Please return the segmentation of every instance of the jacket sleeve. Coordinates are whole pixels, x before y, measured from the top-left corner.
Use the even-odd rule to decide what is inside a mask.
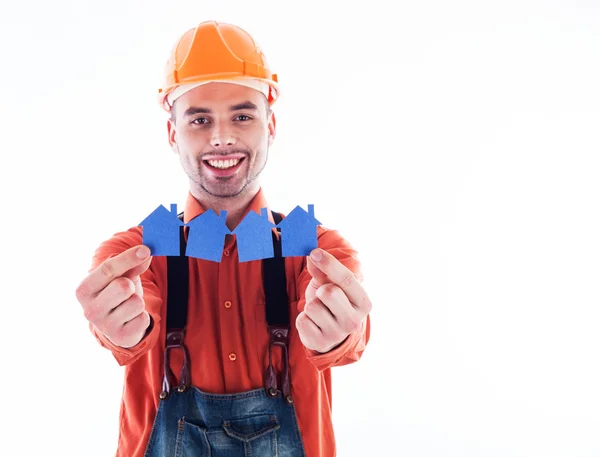
[[[140,277],[143,289],[143,297],[146,309],[150,316],[151,322],[146,334],[138,344],[130,348],[124,348],[114,344],[91,323],[89,325],[90,330],[102,347],[111,351],[118,363],[122,366],[135,362],[154,346],[158,340],[160,328],[160,313],[162,302],[161,295],[151,263],[149,267]],[[135,227],[127,231],[118,233],[100,245],[94,254],[90,271],[98,267],[102,262],[119,254],[132,247],[142,244],[142,233],[140,227]]]
[[[320,353],[316,351],[304,348],[308,358],[316,367],[320,371],[336,366],[341,366],[356,362],[360,359],[370,338],[370,315],[367,315],[360,328],[356,332],[352,333],[337,347],[326,353]],[[359,282],[363,281],[360,262],[357,257],[357,252],[337,231],[325,229],[319,226],[318,247],[331,254],[354,273]],[[306,259],[304,259],[303,268],[298,279],[300,297],[298,303],[298,311],[302,312],[306,304],[305,291],[312,279],[306,267]]]

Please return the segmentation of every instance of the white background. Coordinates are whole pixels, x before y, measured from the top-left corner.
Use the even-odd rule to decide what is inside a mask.
[[[272,208],[284,212],[313,202],[318,220],[339,231],[361,252],[367,289],[374,304],[371,342],[359,363],[334,370],[334,418],[340,456],[381,455],[420,457],[600,457],[600,261],[600,134],[600,7],[596,1],[407,1],[403,2],[163,1],[3,1],[0,13],[0,88],[2,224],[2,375],[2,455],[110,456],[115,454],[123,370],[90,334],[73,291],[86,274],[95,246],[114,233],[137,224],[159,204],[184,203],[188,182],[167,142],[166,117],[154,100],[168,53],[179,35],[202,20],[215,19],[239,24],[258,39],[282,85],[282,98],[276,107],[278,132],[262,182]]]

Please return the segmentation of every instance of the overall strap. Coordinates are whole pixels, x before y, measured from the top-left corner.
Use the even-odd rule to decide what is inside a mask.
[[[186,243],[184,233],[184,226],[180,228],[180,256],[167,256],[167,303],[172,305],[167,307],[167,329],[172,330],[180,329],[184,331],[187,321],[188,293],[189,261],[185,254],[186,250]],[[183,221],[183,213],[177,216]]]
[[[181,349],[184,354],[184,362],[180,374],[177,390],[183,393],[191,384],[190,358],[187,348],[184,344],[187,316],[189,290],[188,286],[189,278],[189,258],[185,255],[186,245],[183,226],[180,226],[180,256],[167,256],[167,323],[166,342],[164,358],[162,391],[160,395],[161,400],[165,398],[170,394],[170,388],[174,383],[174,376],[170,368],[169,354],[172,349]],[[183,213],[179,213],[178,218],[183,221]]]
[[[278,394],[278,386],[277,377],[272,362],[272,353],[274,345],[282,348],[284,360],[282,379],[282,391],[284,399],[289,403],[293,403],[289,370],[289,331],[290,327],[289,304],[285,267],[285,260],[282,254],[281,240],[273,232],[274,257],[262,260],[263,271],[263,285],[266,303],[266,316],[270,340],[269,347],[269,364],[265,374],[264,383],[267,394],[275,398]],[[278,213],[272,212],[273,218],[276,224],[280,224],[282,217]]]
[[[285,266],[285,260],[282,254],[281,240],[273,233],[273,237],[274,257],[268,258],[262,260],[263,274],[263,285],[266,303],[266,318],[269,326],[282,326],[287,327],[289,324],[289,306],[288,308],[289,301],[287,292],[287,288]],[[276,224],[280,223],[282,218],[278,213],[272,212],[273,217]]]

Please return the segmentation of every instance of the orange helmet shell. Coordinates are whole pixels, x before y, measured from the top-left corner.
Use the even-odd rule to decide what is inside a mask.
[[[173,48],[165,67],[163,86],[159,88],[159,102],[165,110],[170,111],[170,107],[167,101],[168,94],[175,88],[183,84],[215,80],[233,80],[241,78],[253,78],[267,83],[270,87],[268,100],[270,105],[274,104],[279,95],[279,88],[277,75],[272,73],[267,63],[265,56],[260,48],[246,31],[234,25],[212,21],[206,21],[184,33]]]

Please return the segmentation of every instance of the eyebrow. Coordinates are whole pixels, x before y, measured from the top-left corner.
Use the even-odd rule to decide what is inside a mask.
[[[258,110],[258,106],[253,103],[249,101],[244,102],[230,107],[230,111],[249,110]]]
[[[249,110],[258,110],[257,105],[249,101],[247,101],[234,105],[230,106],[230,111]],[[183,114],[185,116],[191,116],[199,114],[208,114],[212,113],[212,110],[202,107],[196,107],[192,106],[185,110]]]

